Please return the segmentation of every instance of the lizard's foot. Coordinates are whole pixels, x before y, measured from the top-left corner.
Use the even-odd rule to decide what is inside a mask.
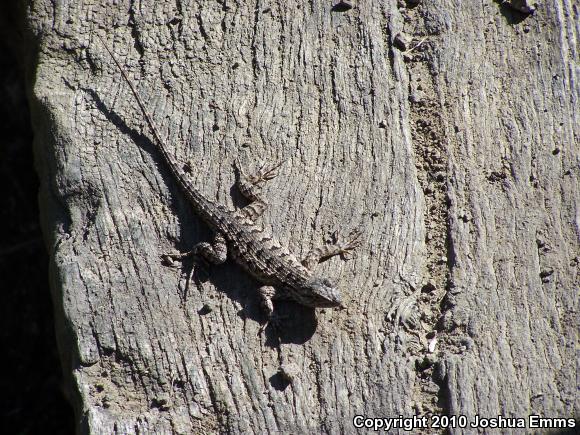
[[[267,166],[264,164],[261,166],[257,173],[249,177],[249,179],[253,184],[257,184],[266,181],[270,180],[278,176],[280,166],[285,162],[282,161],[270,166]]]
[[[337,250],[336,253],[341,256],[342,260],[348,260],[352,258],[353,251],[360,246],[362,242],[361,237],[363,232],[359,229],[354,229],[349,235],[347,239],[343,241],[340,237],[337,230],[331,234],[330,239],[330,243],[335,246]]]
[[[272,179],[278,176],[280,167],[284,162],[284,161],[268,166],[264,163],[255,174],[251,175],[247,175],[240,164],[238,159],[234,163],[234,167],[245,181],[253,185],[257,185],[264,182]]]
[[[172,253],[161,254],[162,264],[166,266],[175,268],[180,266],[175,262],[181,262],[186,259],[191,257],[195,254],[193,250],[192,251]]]
[[[267,327],[271,326],[273,327],[275,331],[280,331],[282,330],[283,320],[289,317],[286,315],[281,315],[273,313],[266,322],[261,326],[259,330],[258,335],[262,334],[266,329]]]
[[[201,287],[203,282],[207,281],[209,274],[207,268],[208,264],[202,261],[200,262],[195,261],[197,262],[193,262],[192,266],[187,274],[185,284],[185,288],[183,294],[183,300],[185,301],[189,292],[189,290],[192,286],[193,282],[197,288]]]
[[[181,253],[165,254],[161,255],[163,265],[174,268],[177,268],[181,266],[184,260],[193,257],[194,260],[190,269],[187,274],[184,295],[184,300],[193,281],[198,287],[202,282],[206,281],[209,275],[208,270],[209,265],[203,256],[199,255],[193,250],[187,252]]]
[[[242,208],[241,212],[249,219],[255,223],[267,207],[267,202],[261,195],[263,183],[274,178],[278,175],[278,169],[283,162],[270,166],[262,165],[256,174],[251,175],[247,175],[241,167],[237,159],[234,163],[234,167],[236,171],[236,186],[239,191],[250,203]]]
[[[346,240],[344,242],[339,236],[338,231],[334,231],[325,241],[325,245],[320,247],[315,248],[308,252],[304,259],[302,260],[302,264],[308,269],[312,271],[317,264],[339,254],[344,261],[352,258],[352,253],[361,243],[362,230],[356,229],[351,232]]]

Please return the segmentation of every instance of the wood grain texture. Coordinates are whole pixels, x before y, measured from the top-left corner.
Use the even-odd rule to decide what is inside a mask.
[[[579,411],[576,378],[578,335],[579,184],[577,11],[569,0],[546,2],[531,16],[518,15],[493,1],[475,4],[433,1],[411,9],[394,1],[356,2],[345,12],[332,11],[333,2],[120,1],[105,7],[94,1],[56,3],[37,0],[27,13],[27,26],[37,54],[30,66],[36,78],[31,94],[37,165],[42,183],[40,198],[45,234],[51,253],[51,282],[59,322],[58,335],[81,432],[353,433],[353,416],[385,417],[428,413],[526,417],[532,413],[569,418]],[[271,205],[262,220],[300,258],[332,231],[364,227],[364,242],[353,261],[330,260],[319,267],[338,280],[346,309],[313,311],[288,302],[275,307],[288,317],[281,337],[259,336],[258,284],[230,262],[207,270],[208,279],[183,297],[187,271],[162,266],[159,256],[212,237],[191,210],[154,148],[131,93],[94,35],[102,34],[130,75],[177,160],[190,166],[192,180],[208,196],[232,207],[238,205],[232,163],[237,157],[254,169],[262,161],[287,160],[278,178],[268,183],[264,193]]]
[[[446,91],[440,95],[444,131],[448,141],[449,255],[453,260],[442,325],[452,346],[442,363],[451,414],[527,416],[533,414],[555,417],[580,416],[577,374],[578,360],[579,303],[580,133],[578,70],[578,8],[568,1],[543,2],[535,15],[526,17],[507,8],[491,4],[480,7],[463,7],[443,16],[440,45],[446,48],[437,54],[435,83]],[[453,2],[439,2],[440,11],[451,10]],[[465,27],[469,23],[471,31],[454,32],[450,29]]]

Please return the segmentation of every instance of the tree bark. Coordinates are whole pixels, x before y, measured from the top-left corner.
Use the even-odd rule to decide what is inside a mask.
[[[580,411],[577,389],[579,219],[578,12],[569,0],[544,2],[529,16],[496,2],[381,2],[298,2],[122,1],[106,6],[94,1],[77,2],[34,0],[26,15],[35,81],[30,92],[44,234],[51,253],[50,266],[60,348],[81,433],[268,433],[354,433],[353,417],[391,417],[435,414],[492,417],[572,417]],[[137,104],[96,34],[102,35],[132,79],[176,161],[191,168],[191,180],[206,196],[232,208],[239,205],[231,165],[237,157],[248,167],[285,160],[280,176],[267,184],[265,195],[271,203],[262,220],[300,258],[336,228],[342,235],[361,225],[365,240],[352,260],[331,259],[319,268],[340,283],[346,308],[314,311],[286,301],[275,305],[284,318],[281,332],[258,333],[262,322],[255,281],[232,262],[206,270],[207,279],[185,288],[191,263],[180,269],[163,266],[160,256],[211,238],[209,230],[192,211],[155,148]],[[450,433],[471,433],[476,429],[452,428]]]

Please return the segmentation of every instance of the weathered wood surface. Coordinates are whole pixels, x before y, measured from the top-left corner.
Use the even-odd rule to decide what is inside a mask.
[[[332,10],[332,2],[119,1],[114,4],[36,0],[27,13],[27,29],[39,52],[30,65],[37,78],[31,93],[37,164],[42,182],[40,197],[46,238],[51,252],[51,276],[61,350],[82,432],[352,433],[354,416],[389,417],[429,413],[524,417],[535,413],[553,417],[571,417],[580,410],[577,388],[579,219],[578,12],[571,1],[542,2],[534,16],[519,15],[495,2],[427,2],[411,9],[394,1],[353,2],[352,10]],[[211,237],[193,213],[153,147],[134,99],[94,34],[101,33],[129,72],[178,161],[192,165],[191,179],[209,196],[234,207],[232,163],[237,156],[254,168],[262,161],[287,160],[280,176],[265,189],[271,205],[263,221],[300,256],[331,231],[364,226],[364,243],[353,261],[330,260],[320,268],[339,279],[347,309],[316,311],[281,302],[277,308],[288,316],[279,346],[274,332],[258,335],[261,318],[256,292],[258,284],[231,263],[209,269],[207,280],[183,296],[187,271],[163,267],[160,255]],[[291,383],[277,371],[282,365],[295,375]]]

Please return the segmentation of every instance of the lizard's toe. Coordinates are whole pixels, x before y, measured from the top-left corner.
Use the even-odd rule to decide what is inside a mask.
[[[178,265],[174,260],[174,255],[170,254],[163,254],[161,255],[162,263],[164,266],[173,267],[178,267]]]
[[[272,314],[266,322],[261,326],[259,330],[258,335],[262,333],[270,326],[276,331],[278,332],[282,330],[283,322],[283,320],[287,318],[288,316],[286,315]]]

